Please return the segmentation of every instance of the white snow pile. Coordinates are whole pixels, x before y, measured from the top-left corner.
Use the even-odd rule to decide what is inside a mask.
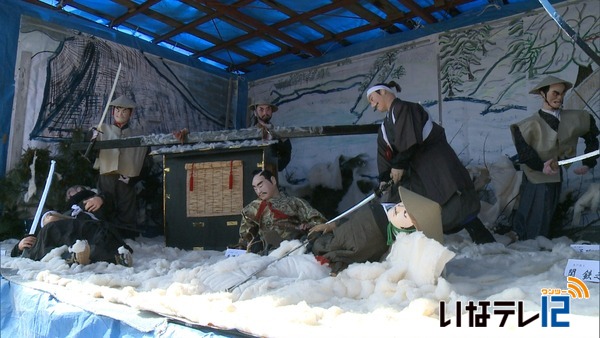
[[[297,241],[283,242],[280,248],[267,256],[248,254],[227,258],[222,251],[187,251],[165,246],[163,237],[150,239],[141,237],[127,243],[134,249],[133,264],[130,268],[102,262],[85,265],[68,266],[60,257],[66,246],[54,250],[39,262],[21,258],[2,257],[2,268],[17,270],[19,277],[111,302],[180,318],[203,325],[240,330],[256,336],[275,337],[437,337],[481,337],[482,329],[469,326],[469,316],[465,308],[468,302],[507,300],[523,303],[525,320],[541,312],[540,288],[566,288],[565,265],[569,258],[599,260],[599,252],[577,252],[570,247],[571,241],[565,238],[550,240],[544,238],[505,245],[509,240],[497,234],[498,243],[474,245],[464,231],[447,237],[445,247],[419,233],[399,236],[382,262],[354,264],[334,277],[329,276],[329,268],[320,264],[312,254],[304,254],[299,250],[285,254],[302,243]],[[559,319],[569,321],[570,327],[591,337],[598,336],[599,300],[599,287],[597,283],[588,283],[591,298],[572,300],[569,314],[563,314]],[[509,317],[504,327],[500,327],[501,316],[492,314],[487,322],[486,336],[566,337],[566,328],[541,327],[541,318],[524,327],[517,327],[517,306],[514,315]],[[444,320],[451,322],[447,327],[440,327],[440,301],[445,303]],[[461,301],[462,328],[456,325],[456,303]],[[225,291],[258,271],[256,275],[230,292]],[[10,251],[16,240],[1,242],[2,248]]]

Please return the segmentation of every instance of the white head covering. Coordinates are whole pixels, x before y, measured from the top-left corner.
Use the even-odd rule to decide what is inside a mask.
[[[367,98],[374,92],[378,90],[383,90],[393,93],[392,89],[384,85],[375,85],[368,89],[366,93]]]
[[[126,108],[130,108],[132,109],[136,107],[136,103],[133,100],[123,95],[117,98],[110,103],[110,106]]]

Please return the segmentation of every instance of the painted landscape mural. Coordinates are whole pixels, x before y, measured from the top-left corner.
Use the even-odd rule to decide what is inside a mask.
[[[274,125],[286,126],[342,125],[379,123],[383,116],[368,105],[365,92],[372,85],[393,80],[401,85],[403,91],[397,96],[405,100],[421,103],[429,112],[432,118],[446,128],[446,136],[466,167],[489,166],[496,162],[505,163],[506,159],[516,155],[508,127],[541,108],[541,98],[527,92],[545,76],[553,75],[575,83],[575,88],[569,92],[565,102],[567,108],[587,109],[600,125],[599,67],[566,35],[547,13],[541,9],[524,16],[516,16],[427,37],[407,43],[311,68],[250,82],[249,101],[266,97],[279,106],[279,111],[273,115]],[[292,160],[284,172],[286,188],[293,194],[309,187],[333,185],[342,179],[334,179],[324,170],[343,166],[346,159],[360,157],[363,163],[361,167],[353,169],[353,181],[376,181],[377,173],[375,159],[376,135],[371,135],[293,139]],[[600,8],[598,2],[586,1],[557,8],[562,17],[572,26],[597,54],[600,50]],[[591,181],[597,180],[597,171],[583,177],[574,175],[569,170],[563,191],[578,193]],[[338,207],[338,211],[343,211],[371,192],[360,189],[342,187],[350,190]],[[336,189],[342,188],[338,183]]]

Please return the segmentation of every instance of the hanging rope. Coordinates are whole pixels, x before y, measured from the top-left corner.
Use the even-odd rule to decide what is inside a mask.
[[[232,71],[232,73],[235,69],[235,65],[232,57],[230,53],[229,49],[226,49],[226,52],[230,60],[230,68]],[[220,40],[223,41],[225,41],[224,40],[217,25],[214,18],[211,21],[213,24],[218,35]]]

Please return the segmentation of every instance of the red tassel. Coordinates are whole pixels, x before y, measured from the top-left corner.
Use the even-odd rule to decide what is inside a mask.
[[[189,186],[189,190],[192,191],[194,190],[194,166],[192,163],[192,169],[190,175]]]
[[[233,161],[230,161],[230,166],[229,183],[229,189],[232,190],[233,186]]]

